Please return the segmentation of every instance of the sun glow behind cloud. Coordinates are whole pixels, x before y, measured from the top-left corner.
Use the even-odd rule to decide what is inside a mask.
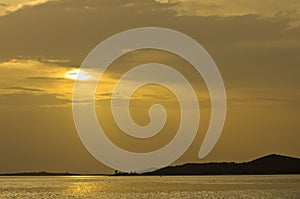
[[[66,78],[77,80],[83,81],[91,79],[92,77],[89,73],[81,69],[73,69],[75,70],[68,71],[66,74]]]

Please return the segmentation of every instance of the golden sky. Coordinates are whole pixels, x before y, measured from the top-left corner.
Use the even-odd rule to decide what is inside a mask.
[[[67,73],[78,68],[89,52],[100,42],[112,35],[131,28],[154,26],[169,28],[185,33],[203,45],[216,63],[223,77],[227,93],[228,107],[226,122],[221,136],[216,146],[206,158],[199,160],[197,156],[203,137],[207,129],[210,114],[208,93],[201,77],[191,77],[191,82],[201,82],[197,91],[201,109],[201,118],[199,134],[191,147],[175,164],[188,162],[229,161],[247,161],[266,154],[275,153],[299,157],[300,119],[300,3],[296,0],[283,1],[279,0],[233,0],[229,1],[195,0],[76,0],[15,0],[1,0],[0,6],[0,172],[35,171],[41,170],[92,173],[102,173],[112,171],[94,159],[81,143],[77,134],[72,117],[71,100],[74,80]],[[121,134],[108,116],[102,122],[111,133],[109,137],[116,143],[130,151],[147,151],[159,148],[170,139],[178,121],[178,104],[170,92],[163,88],[154,85],[143,88],[146,93],[138,90],[132,98],[132,115],[137,124],[146,125],[149,118],[143,117],[151,104],[160,102],[169,108],[169,124],[163,131],[167,134],[149,140],[145,143],[130,139]],[[188,64],[170,54],[151,50],[140,52],[133,52],[119,59],[108,74],[105,83],[97,91],[97,108],[107,110],[112,86],[121,71],[117,68],[148,62],[154,59],[180,68],[187,74],[193,73]]]

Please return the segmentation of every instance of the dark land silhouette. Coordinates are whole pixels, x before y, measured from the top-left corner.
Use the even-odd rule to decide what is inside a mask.
[[[256,175],[279,174],[300,174],[300,159],[297,158],[273,154],[266,156],[262,157],[249,162],[239,163],[230,162],[214,163],[192,164],[190,163],[182,165],[176,166],[171,166],[151,172],[142,174],[145,175]]]
[[[39,172],[26,172],[14,173],[10,173],[0,174],[0,176],[73,176],[80,175],[82,174],[71,173],[65,172],[67,173],[62,173],[50,172],[43,171]]]
[[[163,168],[159,169],[155,171],[143,173],[139,173],[130,172],[132,173],[114,172],[116,173],[108,176],[119,176],[142,175],[150,176],[173,175],[260,175],[283,174],[300,174],[300,159],[298,158],[272,154],[254,160],[249,162],[239,163],[231,162],[227,162],[197,163],[189,163],[182,165],[174,166],[170,166]],[[101,175],[106,175],[104,174],[91,174],[63,173],[54,173],[42,171],[43,172],[32,172],[12,173],[0,174],[0,176],[60,176]]]
[[[140,174],[132,173],[117,173],[114,175],[177,175],[259,175],[282,174],[300,174],[300,159],[298,158],[291,157],[274,154],[262,157],[249,162],[239,163],[230,162],[212,163],[189,163],[182,165],[174,166],[170,166],[150,172]]]

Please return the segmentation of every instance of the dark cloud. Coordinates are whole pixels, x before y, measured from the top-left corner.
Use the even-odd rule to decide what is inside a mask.
[[[38,92],[42,92],[46,90],[33,88],[19,87],[8,87],[4,89],[15,90],[27,91]]]
[[[54,77],[48,77],[37,76],[33,77],[29,77],[26,79],[39,80],[68,80],[66,78]]]
[[[96,94],[97,96],[106,97],[112,97],[110,96],[114,93],[110,92],[106,92],[108,93],[102,93]]]
[[[289,97],[277,97],[272,95],[268,96],[267,94],[264,96],[253,96],[241,97],[243,96],[237,97],[232,97],[228,98],[228,106],[231,107],[257,107],[264,108],[268,107],[277,108],[286,108],[299,109],[299,100],[300,100],[299,96],[294,96],[294,98],[293,99]],[[297,92],[297,90],[294,91]]]

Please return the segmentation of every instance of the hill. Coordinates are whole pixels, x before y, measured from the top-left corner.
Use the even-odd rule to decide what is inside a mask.
[[[300,159],[298,158],[291,157],[274,154],[262,157],[249,162],[239,163],[230,162],[214,163],[190,163],[182,165],[176,166],[171,166],[167,167],[151,172],[144,173],[141,175],[248,175],[279,174],[300,174]]]

